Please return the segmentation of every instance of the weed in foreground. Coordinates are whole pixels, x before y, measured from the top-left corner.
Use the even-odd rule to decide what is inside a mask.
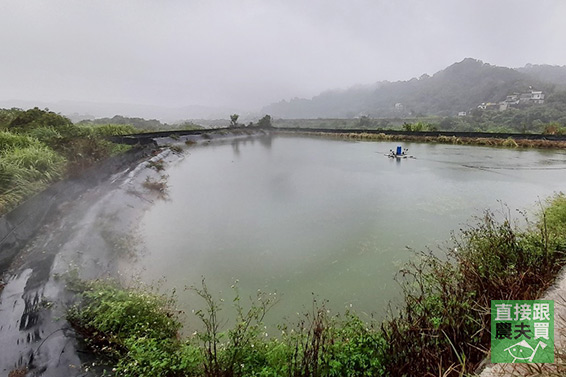
[[[26,368],[17,368],[19,369],[15,369],[9,372],[8,377],[24,377],[27,375],[28,371],[28,369]]]
[[[147,289],[124,289],[111,281],[98,280],[90,282],[82,282],[84,291],[80,294],[81,302],[68,310],[67,319],[85,340],[92,350],[113,363],[119,375],[130,376],[175,376],[179,365],[184,365],[193,354],[189,345],[182,342],[177,338],[181,325],[173,306],[175,299],[158,294]]]
[[[382,369],[380,351],[382,347],[382,339],[374,327],[365,323],[352,313],[348,313],[343,317],[331,316],[325,306],[314,301],[312,312],[305,313],[294,326],[285,326],[280,337],[267,337],[262,322],[269,309],[278,301],[275,295],[259,292],[245,309],[236,286],[233,302],[237,312],[235,324],[230,329],[222,329],[221,306],[212,296],[203,281],[201,288],[191,288],[205,301],[205,309],[195,313],[204,325],[204,331],[195,333],[187,339],[181,339],[179,333],[180,323],[173,299],[141,289],[124,289],[109,281],[74,282],[75,289],[82,283],[81,302],[69,309],[67,318],[79,334],[86,338],[88,345],[96,352],[107,359],[116,373],[123,376],[263,376],[373,376],[381,374]]]
[[[233,286],[235,293],[233,304],[236,310],[235,325],[227,331],[221,333],[219,314],[221,308],[217,301],[212,297],[203,279],[200,288],[194,287],[190,288],[205,301],[206,309],[195,311],[195,315],[203,322],[205,330],[202,334],[196,334],[204,353],[204,371],[206,376],[240,376],[247,375],[255,370],[260,362],[265,356],[261,354],[267,348],[261,337],[261,333],[264,318],[269,310],[277,301],[274,296],[259,291],[247,310],[242,306],[237,284]]]
[[[150,168],[154,169],[159,172],[164,170],[165,168],[165,163],[163,159],[158,159],[160,160],[153,161],[151,160],[147,163]]]
[[[162,175],[159,180],[157,180],[148,176],[144,182],[142,183],[143,187],[151,191],[155,191],[163,194],[164,193],[166,192],[168,186],[166,181],[167,177],[166,175]]]
[[[313,298],[312,310],[301,315],[294,326],[285,325],[281,327],[282,333],[282,341],[286,348],[287,352],[281,364],[285,367],[280,370],[282,375],[297,376],[378,376],[384,373],[383,357],[384,339],[375,323],[362,321],[355,313],[347,312],[342,316],[330,314],[325,301],[320,302]]]
[[[464,373],[473,373],[488,353],[491,339],[490,328],[490,301],[497,299],[515,299],[530,300],[538,298],[552,283],[565,262],[564,253],[564,224],[561,219],[566,218],[566,201],[561,193],[549,200],[549,207],[540,213],[538,221],[525,230],[517,229],[508,217],[502,221],[497,221],[494,213],[486,212],[476,225],[466,230],[462,230],[459,238],[454,240],[456,247],[448,250],[442,259],[429,252],[400,272],[404,296],[404,304],[398,313],[383,323],[382,329],[386,342],[386,358],[387,374],[394,376],[411,375],[460,375]]]
[[[183,148],[181,146],[177,145],[172,145],[168,148],[173,152],[177,154],[183,154]]]
[[[107,225],[103,225],[100,231],[100,235],[109,248],[115,254],[118,256],[127,258],[130,260],[136,259],[138,247],[141,241],[132,234],[119,232]]]

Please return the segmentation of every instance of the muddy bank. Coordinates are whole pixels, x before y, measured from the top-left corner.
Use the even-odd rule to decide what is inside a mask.
[[[1,219],[2,227],[1,260],[5,285],[0,297],[0,375],[7,375],[15,370],[33,376],[68,376],[81,374],[81,365],[91,357],[87,354],[81,354],[81,350],[64,318],[65,310],[73,295],[65,289],[65,279],[61,277],[73,269],[69,264],[75,263],[94,277],[101,273],[96,270],[109,270],[110,265],[103,262],[105,258],[105,248],[98,248],[100,241],[86,237],[85,242],[95,241],[90,245],[83,244],[81,240],[89,230],[88,224],[93,221],[97,206],[104,202],[104,197],[122,182],[132,167],[150,156],[155,148],[144,148],[110,160],[87,172],[81,178],[60,182],[32,198]],[[76,257],[89,252],[90,257]],[[95,263],[102,264],[93,269]]]
[[[135,162],[147,157],[155,148],[151,147],[137,148],[126,154],[109,159],[100,165],[85,172],[80,178],[67,180],[55,183],[44,191],[27,200],[12,211],[0,218],[0,274],[6,270],[19,250],[29,241],[42,225],[58,216],[60,205],[78,198],[87,190],[107,180],[114,175],[127,168]]]
[[[220,139],[231,139],[263,135],[267,135],[274,131],[274,128],[268,129],[252,127],[250,128],[219,128],[191,130],[178,130],[168,131],[150,132],[138,134],[121,136],[113,136],[109,138],[113,142],[131,145],[142,144],[140,145],[152,144],[156,141],[162,142],[173,141],[206,141]]]
[[[56,184],[0,219],[0,271],[4,286],[0,293],[0,377],[15,371],[32,376],[80,376],[101,374],[92,356],[79,341],[65,319],[66,309],[74,299],[74,293],[67,288],[69,279],[121,278],[120,269],[128,269],[128,264],[143,248],[136,236],[138,222],[146,208],[158,200],[167,200],[166,177],[159,167],[190,156],[186,151],[192,143],[206,143],[228,139],[240,140],[254,137],[255,134],[235,135],[227,133],[213,136],[189,135],[178,138],[159,138],[149,145],[125,156],[107,161],[78,179],[64,181]],[[146,182],[164,182],[162,189],[155,190]]]

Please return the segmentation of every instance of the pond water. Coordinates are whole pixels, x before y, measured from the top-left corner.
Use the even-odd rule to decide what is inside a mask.
[[[383,314],[389,301],[398,297],[399,289],[393,278],[407,260],[415,256],[414,252],[445,247],[452,231],[473,223],[472,215],[481,215],[485,209],[501,210],[503,201],[511,210],[535,208],[537,201],[565,188],[566,153],[559,151],[519,150],[452,145],[403,143],[415,158],[397,161],[384,156],[397,143],[391,142],[357,142],[286,136],[268,136],[251,140],[237,140],[189,148],[184,159],[168,166],[168,200],[157,201],[143,216],[140,232],[145,250],[137,263],[144,271],[141,278],[149,282],[165,277],[164,288],[198,285],[204,276],[211,292],[229,302],[233,297],[230,287],[237,279],[242,297],[254,295],[257,290],[276,292],[280,299],[267,320],[279,321],[310,308],[313,296],[330,300],[328,306],[337,312],[352,307],[359,313]],[[180,303],[187,311],[196,305],[192,294],[179,294]]]

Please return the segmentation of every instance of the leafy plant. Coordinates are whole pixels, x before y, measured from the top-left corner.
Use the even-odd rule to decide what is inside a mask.
[[[263,345],[259,334],[264,317],[269,310],[277,301],[274,296],[258,291],[256,300],[252,301],[248,309],[244,309],[240,302],[241,298],[236,283],[233,287],[235,294],[233,302],[236,312],[235,325],[226,332],[221,332],[219,318],[220,306],[210,293],[203,278],[201,288],[195,287],[191,288],[205,301],[206,309],[194,312],[205,326],[205,332],[197,335],[205,354],[204,370],[206,376],[239,376],[246,375],[252,370],[258,359],[258,355]],[[222,339],[226,339],[225,344]]]
[[[174,309],[174,298],[153,293],[149,288],[141,289],[122,289],[115,282],[102,280],[88,282],[83,282],[83,291],[80,295],[82,301],[68,310],[67,319],[79,333],[83,335],[92,349],[117,363],[115,368],[120,375],[129,376],[168,376],[181,375],[184,367],[188,368],[199,360],[190,344],[181,343],[178,339],[178,332],[181,326]]]
[[[154,169],[159,172],[159,171],[163,171],[165,168],[165,163],[163,159],[153,161],[153,160],[148,161],[147,163],[149,167]]]
[[[257,121],[257,127],[262,128],[271,128],[272,126],[272,119],[270,115],[266,115]]]
[[[177,145],[173,145],[169,146],[169,149],[175,153],[180,154],[184,153],[183,152],[183,148],[181,146]]]

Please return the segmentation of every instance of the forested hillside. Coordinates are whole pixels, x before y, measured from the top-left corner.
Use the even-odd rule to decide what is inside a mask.
[[[540,66],[529,65],[521,69],[513,69],[491,65],[478,60],[468,58],[430,76],[425,74],[418,78],[414,78],[408,81],[388,82],[380,82],[370,86],[357,87],[346,90],[325,92],[310,99],[293,99],[289,101],[282,101],[265,107],[262,112],[270,114],[275,117],[288,118],[352,118],[364,115],[376,118],[427,116],[454,116],[461,112],[468,112],[482,103],[496,103],[504,100],[506,96],[516,92],[521,93],[531,89],[543,91],[546,95],[550,95],[561,89],[566,82],[566,67]]]
[[[155,119],[151,119],[149,120],[137,117],[126,117],[119,115],[117,115],[111,118],[102,118],[91,120],[84,120],[78,123],[80,125],[101,125],[110,124],[131,126],[136,129],[136,132],[152,131],[156,131],[168,129],[185,129],[183,130],[192,129],[197,129],[204,128],[201,126],[188,121],[171,125],[167,124]]]

